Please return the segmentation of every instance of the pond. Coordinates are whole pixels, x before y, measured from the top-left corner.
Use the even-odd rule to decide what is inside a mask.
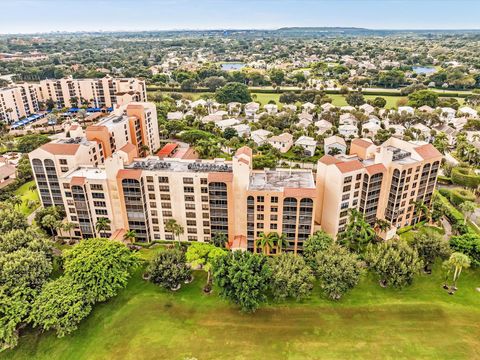
[[[437,71],[434,67],[422,66],[415,66],[411,69],[417,74],[431,74],[436,72]]]
[[[246,64],[238,62],[239,63],[222,63],[221,65],[221,69],[225,71],[230,71],[239,70],[246,66]]]

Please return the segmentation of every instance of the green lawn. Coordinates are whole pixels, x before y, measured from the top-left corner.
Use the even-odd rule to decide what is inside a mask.
[[[21,213],[22,213],[28,216],[29,215],[39,206],[37,206],[34,208],[29,208],[27,205],[29,200],[39,201],[39,198],[37,190],[33,190],[33,191],[29,189],[32,185],[35,185],[35,181],[31,181],[24,184],[19,188],[15,191],[15,194],[20,196],[23,202],[19,209]]]
[[[74,334],[60,339],[50,332],[45,335],[31,329],[22,335],[18,348],[1,354],[1,359],[197,359],[467,359],[480,358],[480,294],[474,290],[480,283],[479,272],[465,271],[460,279],[458,292],[452,297],[441,288],[442,280],[437,266],[432,276],[422,275],[413,286],[401,291],[380,288],[374,280],[368,277],[351,293],[338,303],[324,300],[316,289],[312,299],[302,304],[268,305],[254,314],[244,314],[215,295],[205,296],[201,291],[205,277],[203,273],[196,273],[194,283],[183,287],[178,293],[172,294],[142,280],[139,273],[135,274],[126,289],[108,303],[99,305]]]

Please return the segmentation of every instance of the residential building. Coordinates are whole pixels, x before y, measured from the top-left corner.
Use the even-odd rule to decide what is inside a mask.
[[[317,142],[311,137],[305,136],[301,136],[293,143],[297,146],[301,146],[304,150],[305,155],[310,156],[314,156],[315,154]]]
[[[324,139],[324,154],[345,154],[347,149],[347,146],[344,139],[342,137],[336,136],[331,136],[329,137]]]
[[[291,134],[287,133],[283,133],[277,136],[273,136],[268,139],[268,141],[271,145],[282,153],[286,153],[293,145],[293,137]]]
[[[319,160],[317,168],[317,196],[316,223],[321,224],[322,228],[329,233],[335,235],[344,230],[348,220],[348,209],[356,209],[363,213],[366,219],[373,226],[376,219],[385,219],[392,225],[392,229],[383,235],[388,238],[392,236],[397,228],[417,223],[419,219],[415,209],[415,202],[422,202],[426,205],[430,205],[436,183],[438,172],[443,155],[430,144],[418,145],[392,137],[380,146],[375,146],[369,141],[357,139],[351,143],[350,155],[331,156],[326,155]]]

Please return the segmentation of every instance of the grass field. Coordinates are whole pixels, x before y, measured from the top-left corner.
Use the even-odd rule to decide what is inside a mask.
[[[251,94],[256,96],[255,101],[259,102],[262,106],[266,104],[271,100],[275,101],[281,110],[282,105],[279,101],[280,94],[258,93],[252,92]],[[390,109],[397,108],[397,102],[401,99],[406,97],[402,96],[397,96],[381,96],[387,101],[386,108]],[[328,94],[329,97],[333,99],[332,104],[336,106],[344,106],[348,105],[343,95],[337,94]],[[182,93],[185,97],[193,100],[197,100],[199,98],[203,95],[212,93]],[[378,96],[372,95],[365,95],[365,99],[373,99]],[[457,98],[461,105],[465,102],[463,98]]]
[[[401,291],[380,288],[375,280],[368,277],[339,303],[322,299],[317,288],[311,299],[301,304],[268,305],[253,314],[243,314],[214,294],[210,296],[203,295],[201,291],[205,278],[203,273],[196,273],[194,283],[185,286],[177,293],[170,293],[142,280],[139,273],[135,274],[126,289],[108,303],[99,305],[74,334],[60,339],[50,332],[42,334],[35,330],[28,330],[21,338],[18,348],[0,354],[0,358],[5,359],[211,359],[469,359],[480,358],[480,295],[474,288],[480,285],[479,272],[465,271],[460,279],[458,292],[452,297],[441,288],[442,281],[439,269],[435,268],[434,275],[423,275],[410,287]]]
[[[28,188],[35,184],[35,181],[31,181],[24,184],[19,188],[15,191],[15,194],[20,196],[23,202],[19,209],[20,212],[28,216],[30,214],[36,209],[34,208],[29,208],[27,205],[30,200],[38,201],[40,199],[39,198],[37,190],[33,190],[33,191]]]

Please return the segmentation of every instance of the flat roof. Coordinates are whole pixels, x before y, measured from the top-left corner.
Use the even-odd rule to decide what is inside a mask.
[[[250,177],[249,190],[262,190],[281,191],[285,188],[315,188],[313,173],[309,170],[274,169],[268,170],[253,172]]]
[[[109,115],[101,120],[97,123],[94,125],[99,126],[105,126],[110,129],[111,129],[116,125],[120,123],[126,122],[128,120],[128,116],[124,115]]]
[[[82,177],[93,180],[105,180],[107,179],[107,175],[105,170],[104,169],[89,167],[80,167],[72,171],[65,176],[66,178],[70,179],[74,177]]]
[[[170,158],[160,159],[157,157],[150,157],[143,159],[136,159],[130,164],[124,167],[127,169],[134,169],[155,171],[186,172],[233,172],[231,162],[228,162],[223,159],[205,160],[193,160]]]

